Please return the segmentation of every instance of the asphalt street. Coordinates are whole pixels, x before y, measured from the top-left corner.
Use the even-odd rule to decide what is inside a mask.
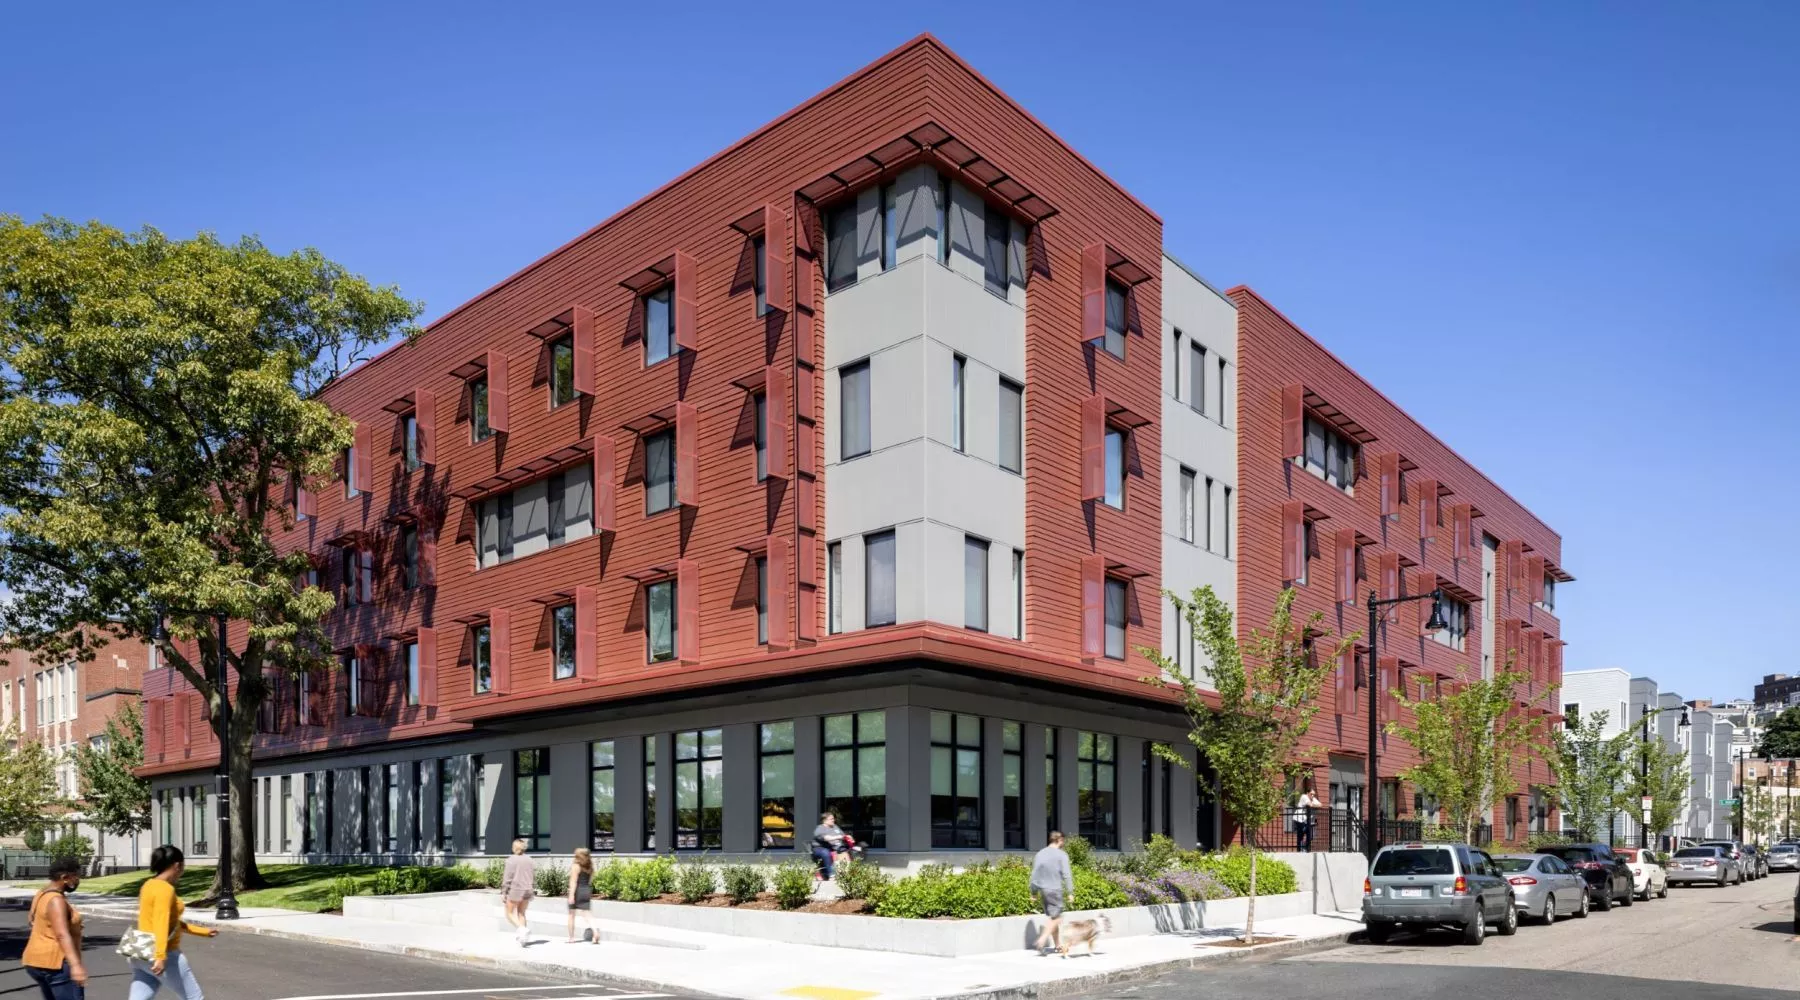
[[[419,1000],[561,1000],[651,1000],[662,996],[539,978],[526,978],[469,967],[226,931],[215,938],[188,941],[184,947],[209,1000],[350,1000],[373,997]],[[126,997],[131,976],[126,962],[113,951],[124,921],[88,916],[85,956],[90,976],[87,996],[99,1000]],[[25,905],[8,901],[0,911],[0,1000],[37,1000],[38,988],[17,964],[27,936]]]
[[[1782,874],[1740,886],[1672,888],[1670,896],[1545,927],[1527,923],[1510,939],[1491,933],[1482,946],[1463,946],[1451,931],[1398,934],[1385,946],[1357,942],[1292,958],[1203,967],[1136,983],[1119,984],[1082,996],[1136,1000],[1185,1000],[1197,996],[1269,998],[1420,1000],[1453,996],[1460,1000],[1513,1000],[1521,996],[1579,996],[1586,1000],[1757,1000],[1793,997],[1800,986],[1800,944],[1794,940],[1793,902],[1796,875]]]

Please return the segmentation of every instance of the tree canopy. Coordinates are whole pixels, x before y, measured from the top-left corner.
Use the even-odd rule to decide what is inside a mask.
[[[1768,722],[1754,751],[1756,756],[1766,758],[1800,758],[1800,706],[1793,706],[1784,710]]]
[[[74,750],[81,786],[83,810],[91,823],[110,834],[128,836],[150,828],[150,784],[135,773],[144,761],[142,717],[135,703],[127,702],[107,723],[101,742],[77,744]]]
[[[43,825],[49,813],[60,801],[55,784],[54,763],[47,749],[35,740],[21,739],[17,727],[10,727],[0,734],[0,836],[15,836]]]
[[[1556,733],[1544,748],[1546,760],[1556,784],[1548,790],[1559,800],[1566,824],[1582,839],[1598,838],[1618,810],[1636,810],[1631,795],[1633,788],[1629,767],[1632,743],[1638,742],[1638,732],[1630,727],[1611,737],[1605,735],[1610,713],[1598,709],[1584,718],[1573,719],[1573,725]]]

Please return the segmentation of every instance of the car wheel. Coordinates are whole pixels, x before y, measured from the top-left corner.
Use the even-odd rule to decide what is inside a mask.
[[[1551,894],[1546,896],[1541,919],[1543,924],[1547,926],[1554,924],[1557,916],[1555,897]]]
[[[1486,920],[1484,916],[1478,909],[1477,913],[1474,918],[1464,925],[1463,932],[1463,944],[1478,946],[1484,941]]]
[[[1630,907],[1635,902],[1635,893],[1629,882],[1623,895],[1618,901],[1620,906],[1625,907]]]
[[[1580,894],[1578,908],[1575,914],[1576,918],[1585,919],[1590,913],[1591,902],[1588,893],[1584,891]]]
[[[1367,925],[1366,933],[1370,942],[1378,944],[1386,943],[1391,938],[1394,928],[1392,924],[1383,922],[1372,922]]]
[[[1503,936],[1513,936],[1518,928],[1518,913],[1513,899],[1509,897],[1506,904],[1505,914],[1499,928],[1499,933]]]
[[[1658,897],[1662,899],[1667,899],[1669,894],[1669,884],[1666,880],[1658,894]]]
[[[1608,890],[1601,894],[1598,903],[1598,909],[1603,912],[1611,911],[1615,902],[1609,886]]]

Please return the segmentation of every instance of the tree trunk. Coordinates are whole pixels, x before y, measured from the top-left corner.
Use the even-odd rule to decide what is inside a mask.
[[[248,700],[240,697],[240,704],[234,705],[231,721],[231,768],[228,778],[230,793],[231,863],[234,890],[241,891],[266,887],[266,883],[256,865],[254,849],[258,832],[254,805],[252,745],[255,733],[256,706],[242,703]],[[222,888],[216,868],[214,880],[209,895],[216,899]]]
[[[1254,924],[1257,889],[1257,871],[1259,851],[1256,846],[1254,838],[1251,838],[1249,893],[1244,941],[1248,945],[1254,945]]]

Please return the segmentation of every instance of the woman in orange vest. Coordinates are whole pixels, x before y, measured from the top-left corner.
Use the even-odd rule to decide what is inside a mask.
[[[77,889],[81,881],[79,862],[72,858],[58,858],[51,863],[48,883],[34,896],[31,907],[29,938],[21,959],[26,971],[38,985],[45,1000],[84,1000],[87,975],[82,959],[82,917],[66,899],[66,894]]]
[[[153,936],[155,940],[152,962],[131,959],[133,978],[129,995],[130,1000],[150,1000],[164,987],[182,1000],[202,1000],[203,993],[180,947],[183,932],[201,937],[216,936],[216,930],[189,925],[182,918],[185,906],[176,893],[176,885],[185,870],[185,857],[178,847],[163,845],[152,851],[150,868],[155,875],[141,886],[137,929]]]

